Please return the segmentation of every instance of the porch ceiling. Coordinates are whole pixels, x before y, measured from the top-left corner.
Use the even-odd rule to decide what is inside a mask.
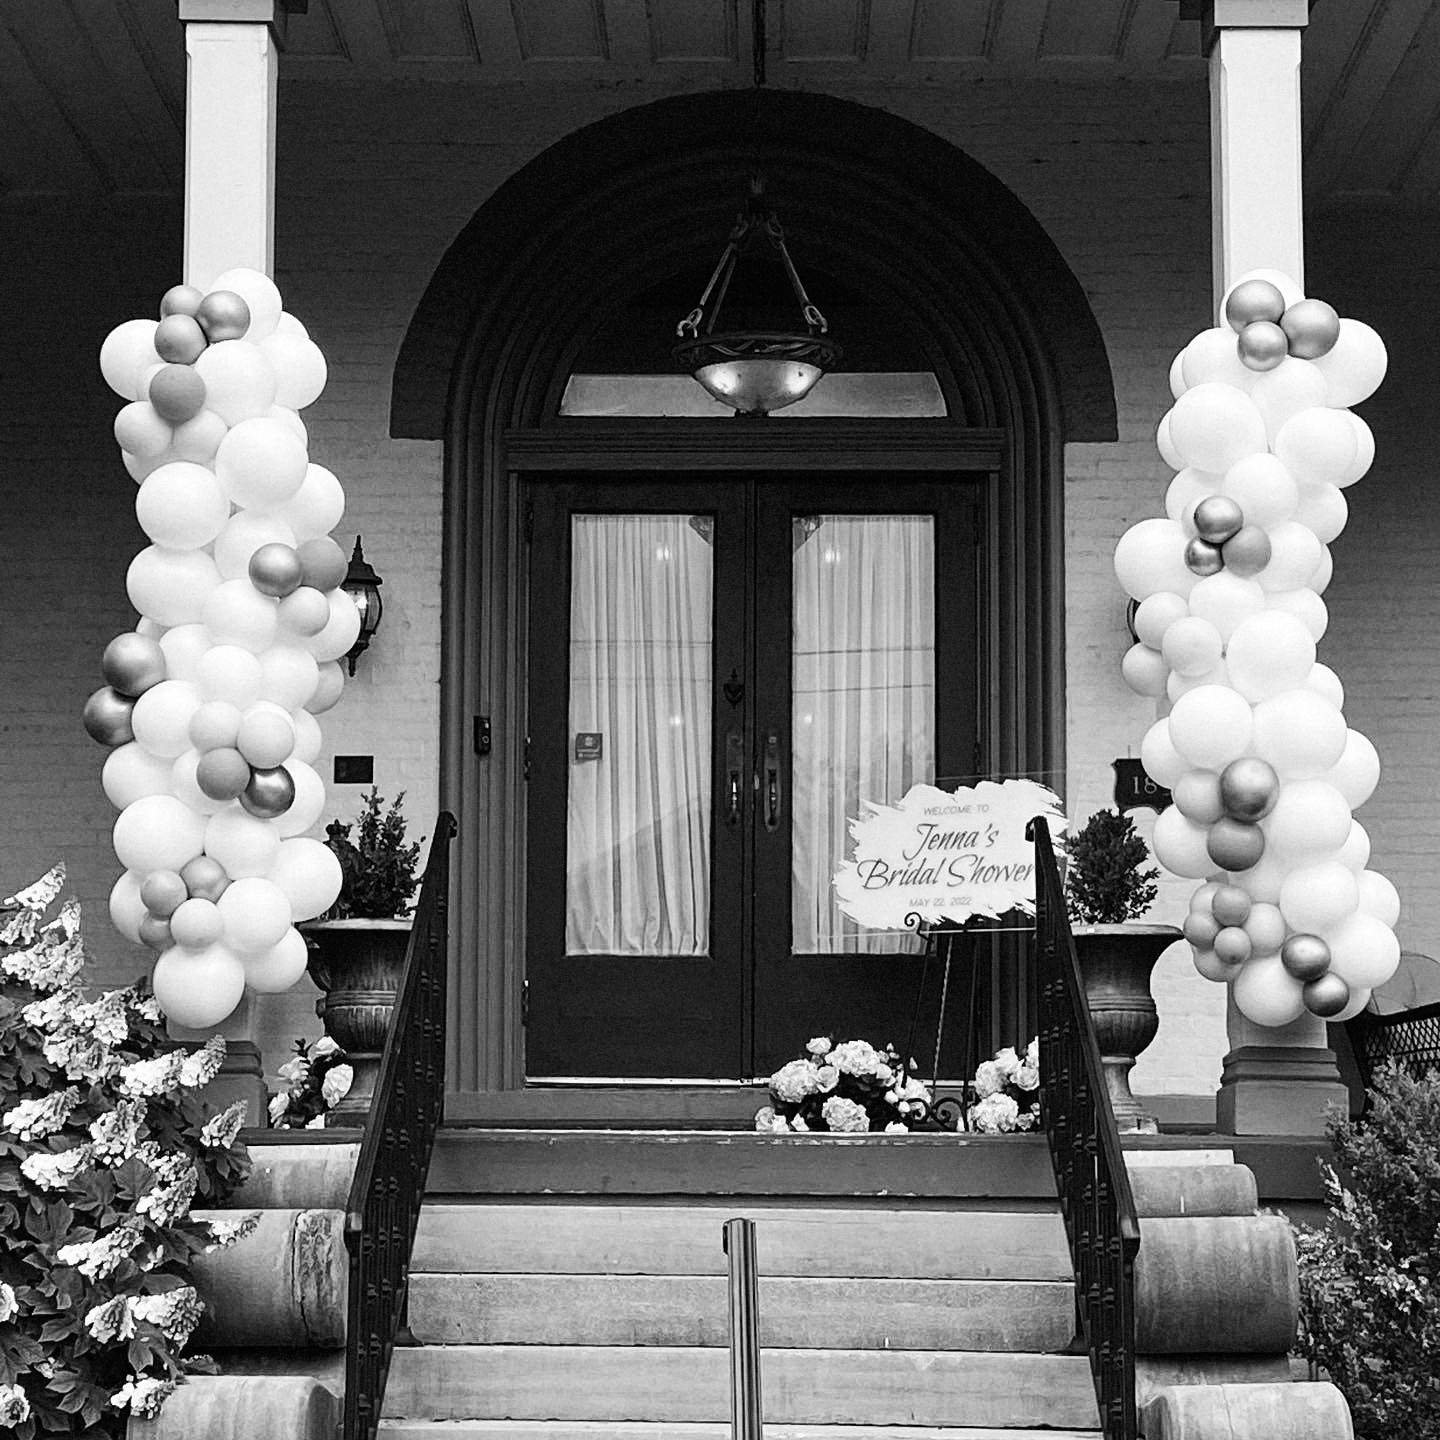
[[[282,69],[282,120],[285,90],[306,85],[524,87],[542,94],[589,88],[633,91],[637,103],[679,90],[741,87],[751,83],[751,5],[738,0],[309,0],[308,13],[292,17]],[[766,83],[783,88],[835,89],[857,97],[900,88],[931,89],[993,78],[1195,82],[1202,71],[1198,23],[1174,0],[785,0],[771,0]],[[175,194],[182,180],[185,59],[173,0],[6,0],[0,11],[0,196]],[[1306,190],[1313,205],[1367,197],[1428,209],[1440,202],[1440,0],[1325,0],[1315,5],[1305,42]]]

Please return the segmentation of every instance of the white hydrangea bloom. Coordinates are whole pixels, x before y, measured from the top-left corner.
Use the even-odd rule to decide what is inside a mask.
[[[0,1384],[0,1427],[16,1427],[30,1418],[30,1406],[25,1391],[18,1385]]]
[[[253,1211],[221,1219],[213,1219],[206,1222],[211,1234],[211,1243],[205,1247],[205,1253],[227,1247],[250,1235],[258,1226],[261,1212]]]
[[[973,1086],[975,1094],[982,1099],[993,1096],[1004,1088],[1006,1078],[1004,1073],[995,1061],[985,1061],[978,1066]]]
[[[998,1065],[1007,1080],[1011,1079],[1021,1064],[1020,1058],[1014,1047],[1006,1047],[996,1052],[993,1062]]]
[[[305,1057],[297,1055],[278,1067],[277,1074],[279,1078],[285,1080],[293,1085],[304,1080],[308,1076],[310,1067],[309,1061]]]
[[[347,1064],[338,1064],[327,1071],[321,1082],[321,1091],[323,1099],[328,1106],[334,1106],[349,1093],[353,1080],[353,1067]]]
[[[205,1308],[194,1286],[184,1286],[160,1294],[143,1296],[131,1301],[134,1320],[155,1325],[178,1348],[182,1349],[202,1317]]]
[[[87,1143],[58,1153],[36,1152],[26,1157],[21,1163],[22,1174],[41,1190],[50,1191],[64,1188],[70,1180],[93,1161],[93,1152]]]
[[[233,1145],[244,1123],[247,1106],[245,1100],[237,1100],[224,1110],[211,1117],[202,1128],[200,1138],[201,1147],[212,1148],[227,1148]]]
[[[6,1323],[17,1315],[19,1311],[18,1299],[14,1290],[10,1285],[4,1282],[0,1282],[0,1324]]]
[[[1029,1092],[1038,1091],[1040,1080],[1038,1067],[1033,1067],[1028,1064],[1021,1064],[1016,1070],[1013,1082],[1017,1088]]]
[[[68,1017],[69,1023],[75,1030],[88,1032],[103,1044],[110,1046],[118,1045],[126,1039],[129,1033],[129,1020],[128,1009],[130,992],[125,990],[107,991],[94,1001],[81,1002],[72,1008]]]
[[[79,1104],[80,1097],[77,1088],[68,1087],[61,1091],[54,1091],[44,1096],[22,1102],[5,1113],[0,1119],[0,1126],[12,1132],[21,1140],[43,1139],[63,1127],[71,1112]]]
[[[143,1418],[151,1418],[158,1414],[163,1403],[177,1387],[177,1383],[152,1377],[142,1377],[131,1375],[121,1390],[111,1395],[110,1399],[112,1404],[122,1409],[128,1405],[134,1415]]]
[[[88,1279],[97,1280],[109,1276],[135,1249],[140,1237],[140,1222],[127,1215],[116,1228],[88,1242],[80,1242],[62,1247],[55,1256],[61,1265],[76,1266]]]
[[[1040,1063],[1040,1047],[1037,1035],[1028,1045],[1025,1053],[1024,1064],[1038,1071]]]
[[[69,1024],[71,1013],[79,1003],[79,993],[72,987],[45,996],[29,1003],[21,1010],[25,1023],[43,1032],[53,1032]]]
[[[818,1058],[825,1055],[831,1050],[832,1042],[830,1038],[825,1036],[819,1036],[809,1040],[806,1045],[807,1052],[813,1057]]]
[[[835,1089],[839,1082],[840,1074],[838,1067],[831,1064],[821,1064],[816,1071],[816,1085],[817,1093],[827,1094]]]
[[[313,1042],[308,1048],[309,1057],[313,1060],[330,1056],[339,1053],[341,1047],[331,1036],[323,1035]]]
[[[772,1092],[784,1103],[798,1103],[818,1090],[818,1068],[810,1060],[796,1060],[788,1063],[772,1075],[769,1082]]]
[[[135,1333],[135,1316],[132,1298],[122,1295],[94,1307],[85,1315],[85,1325],[88,1332],[93,1338],[102,1343],[108,1343],[116,1339],[131,1339]]]
[[[824,1102],[821,1113],[831,1131],[842,1132],[865,1132],[869,1130],[869,1119],[863,1107],[855,1102],[839,1096],[832,1095]]]
[[[761,1133],[769,1133],[773,1128],[773,1123],[776,1118],[776,1113],[772,1106],[765,1106],[756,1111],[754,1118],[754,1130]]]
[[[187,1165],[185,1171],[176,1178],[159,1183],[136,1202],[136,1212],[150,1217],[154,1223],[162,1227],[173,1224],[187,1215],[198,1186],[198,1170],[192,1165]]]
[[[214,1035],[207,1040],[202,1048],[186,1057],[179,1069],[178,1079],[181,1086],[187,1088],[198,1088],[207,1085],[220,1070],[226,1054],[226,1043],[223,1036]]]
[[[1019,1108],[1014,1098],[999,1092],[983,1099],[970,1109],[969,1117],[972,1127],[979,1132],[996,1134],[1009,1132],[1017,1128]]]
[[[177,1050],[126,1065],[121,1071],[118,1086],[122,1094],[133,1097],[145,1097],[162,1095],[177,1085],[180,1069],[186,1058],[184,1052]]]
[[[276,1125],[284,1115],[289,1105],[289,1092],[272,1095],[268,1103],[268,1115],[272,1125]]]
[[[829,1061],[843,1072],[857,1076],[873,1076],[882,1060],[874,1047],[864,1040],[850,1040],[835,1046],[828,1056]]]
[[[103,1163],[113,1167],[121,1165],[135,1154],[140,1141],[139,1131],[146,1117],[146,1102],[141,1099],[121,1099],[114,1109],[98,1117],[89,1127],[96,1157]]]

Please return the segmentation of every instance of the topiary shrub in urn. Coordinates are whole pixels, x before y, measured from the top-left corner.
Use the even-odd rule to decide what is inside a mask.
[[[416,889],[420,845],[407,839],[402,790],[387,807],[374,787],[363,799],[360,815],[352,825],[336,820],[327,827],[327,841],[341,863],[342,887],[334,909],[327,917],[302,927],[310,947],[309,972],[325,993],[316,1006],[327,1034],[345,1051],[354,1075],[348,1092],[326,1114],[328,1124],[361,1124],[370,1109],[380,1061],[396,999],[412,922],[405,914]]]
[[[1130,1090],[1129,1074],[1139,1054],[1151,1043],[1158,1029],[1158,1014],[1150,989],[1150,974],[1161,952],[1182,935],[1176,927],[1137,923],[1156,898],[1159,870],[1150,864],[1150,851],[1128,816],[1102,809],[1064,841],[1066,899],[1087,1000],[1101,1054],[1108,1090],[1120,1131],[1155,1131],[1157,1122],[1143,1111]]]

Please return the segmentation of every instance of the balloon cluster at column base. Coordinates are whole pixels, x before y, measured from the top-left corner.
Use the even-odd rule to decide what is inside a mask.
[[[1242,278],[1224,298],[1219,325],[1196,336],[1175,359],[1170,378],[1175,403],[1157,428],[1157,447],[1172,469],[1162,518],[1141,520],[1122,536],[1114,553],[1117,578],[1134,601],[1135,644],[1124,657],[1121,672],[1133,691],[1157,699],[1156,718],[1140,751],[1149,776],[1172,790],[1175,804],[1157,818],[1155,854],[1172,873],[1201,880],[1184,926],[1200,974],[1230,985],[1239,1010],[1258,1024],[1284,1026],[1305,1013],[1340,1019],[1358,1012],[1398,965],[1398,896],[1386,877],[1368,869],[1369,837],[1352,815],[1379,783],[1379,761],[1371,742],[1344,722],[1344,686],[1316,654],[1328,626],[1329,548],[1349,518],[1345,490],[1363,477],[1375,455],[1369,428],[1348,408],[1369,396],[1385,376],[1386,350],[1373,329],[1301,294],[1289,277],[1265,270]]]
[[[176,1022],[201,1029],[222,1022],[245,993],[285,990],[305,973],[306,947],[294,924],[327,911],[340,891],[340,867],[329,847],[307,835],[324,809],[324,785],[313,765],[322,747],[318,716],[337,702],[345,681],[339,661],[359,634],[359,611],[342,588],[346,557],[329,533],[343,515],[344,493],[334,474],[309,460],[307,430],[298,412],[319,397],[327,376],[323,356],[267,276],[244,268],[221,275],[208,291],[176,285],[161,300],[158,320],[129,320],[110,332],[99,353],[102,375],[126,403],[114,423],[126,470],[137,483],[136,518],[152,543],[132,560],[125,583],[140,622],[107,645],[100,665],[105,683],[85,704],[83,719],[91,736],[110,749],[101,781],[119,812],[112,839],[125,871],[111,893],[111,917],[121,934],[158,952],[152,982],[162,1008]]]

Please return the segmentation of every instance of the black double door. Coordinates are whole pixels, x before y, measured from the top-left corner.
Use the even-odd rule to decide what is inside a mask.
[[[818,1033],[903,1043],[911,1025],[920,958],[914,936],[860,930],[833,906],[829,879],[848,854],[849,823],[868,801],[896,801],[913,783],[973,772],[976,754],[976,499],[965,479],[870,476],[571,477],[528,484],[524,498],[528,541],[528,772],[526,872],[526,1074],[533,1078],[747,1078],[769,1073]]]

